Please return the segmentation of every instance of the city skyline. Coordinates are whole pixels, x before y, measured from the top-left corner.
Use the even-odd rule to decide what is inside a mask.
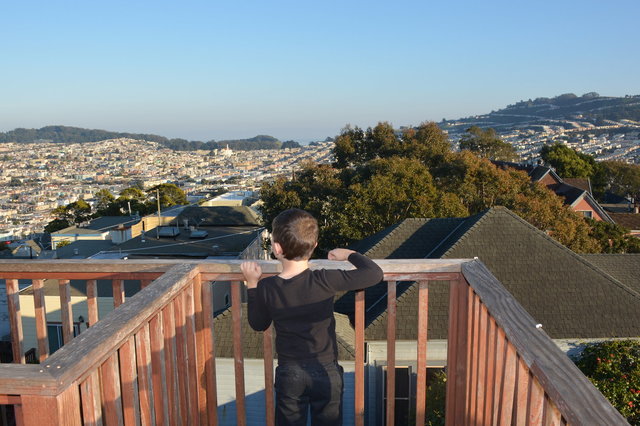
[[[295,2],[219,4],[198,1],[180,5],[164,2],[55,3],[27,2],[4,5],[0,37],[5,40],[0,77],[4,83],[0,97],[0,131],[58,125],[162,135],[202,141],[245,138],[261,134],[306,142],[336,135],[345,124],[368,127],[384,120],[399,126],[486,113],[522,99],[594,91],[608,97],[640,94],[637,76],[640,60],[633,52],[640,33],[636,22],[640,4],[624,0],[609,4],[594,1],[554,3],[514,4],[507,2],[436,4],[408,1],[393,4],[381,2],[329,2],[303,6]]]

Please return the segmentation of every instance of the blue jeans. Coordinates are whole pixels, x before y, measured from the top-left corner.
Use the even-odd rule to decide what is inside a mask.
[[[335,362],[326,363],[312,362],[288,362],[278,365],[276,371],[275,385],[276,393],[276,426],[306,426],[309,408],[311,412],[311,426],[334,425],[342,425],[343,368]]]

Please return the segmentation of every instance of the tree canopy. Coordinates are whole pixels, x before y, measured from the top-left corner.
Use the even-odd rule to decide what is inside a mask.
[[[554,168],[560,177],[565,178],[586,178],[590,177],[594,174],[596,167],[595,157],[586,154],[580,153],[565,145],[560,143],[556,143],[552,145],[546,145],[541,149],[540,154],[544,162]]]
[[[346,127],[336,139],[334,154],[335,162],[332,166],[307,163],[290,179],[283,177],[263,184],[261,191],[263,219],[268,228],[275,216],[282,210],[293,207],[303,208],[318,218],[321,227],[319,249],[323,251],[361,239],[409,217],[464,217],[498,205],[505,206],[575,251],[584,252],[596,252],[600,250],[598,243],[590,234],[590,227],[582,217],[563,204],[562,200],[542,185],[532,183],[525,173],[513,170],[501,170],[488,160],[468,151],[452,152],[447,136],[435,123],[423,123],[418,128],[396,131],[390,123],[383,122],[372,128]]]
[[[510,144],[502,140],[497,134],[493,128],[489,128],[484,130],[477,126],[473,126],[466,130],[466,134],[460,139],[460,149],[472,151],[482,158],[487,158],[491,160],[506,161],[515,161],[518,157],[515,148]]]

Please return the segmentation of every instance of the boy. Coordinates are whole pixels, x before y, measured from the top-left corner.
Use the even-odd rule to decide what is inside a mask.
[[[276,332],[276,350],[279,358],[275,381],[276,397],[276,425],[307,425],[307,410],[310,408],[312,425],[342,425],[343,369],[337,363],[337,349],[333,308],[334,295],[338,292],[360,289],[374,285],[383,279],[382,270],[371,260],[355,251],[339,248],[329,251],[328,260],[350,261],[356,270],[308,270],[308,261],[317,245],[318,231],[317,221],[308,212],[297,209],[290,209],[280,213],[272,222],[272,251],[282,265],[282,271],[279,275],[260,279],[262,271],[256,262],[244,262],[241,266],[248,287],[248,320],[252,328],[258,331],[266,330],[273,320]]]

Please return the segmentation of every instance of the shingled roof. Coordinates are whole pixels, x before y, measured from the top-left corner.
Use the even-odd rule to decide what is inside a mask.
[[[582,256],[588,261],[619,281],[631,288],[640,293],[640,254],[587,254]]]
[[[233,358],[233,321],[230,307],[214,319],[215,353],[216,357]],[[338,356],[339,360],[355,360],[355,354],[354,344],[355,340],[355,333],[346,315],[334,313],[334,317],[336,322],[336,333],[338,349]],[[263,359],[263,341],[262,332],[257,332],[250,327],[247,320],[248,316],[247,307],[247,303],[242,303],[242,341],[243,355],[245,359]],[[273,334],[275,339],[275,329]],[[274,353],[276,359],[278,355]]]
[[[640,337],[640,293],[574,253],[505,208],[496,207],[471,217],[462,219],[410,219],[396,226],[379,239],[371,238],[374,243],[364,254],[387,258],[395,253],[402,253],[405,258],[468,258],[479,257],[506,288],[544,328],[554,338]],[[448,287],[445,283],[431,283],[429,297],[429,336],[434,339],[446,338]],[[399,294],[397,311],[398,339],[416,339],[417,303],[414,286]],[[386,322],[384,311],[373,318],[367,318],[367,339],[384,339],[386,335]],[[399,231],[412,225],[415,232],[406,234]],[[419,234],[422,240],[418,245],[413,237]],[[433,233],[424,232],[428,224]],[[453,230],[452,223],[458,223]],[[335,306],[341,306],[340,300]]]

